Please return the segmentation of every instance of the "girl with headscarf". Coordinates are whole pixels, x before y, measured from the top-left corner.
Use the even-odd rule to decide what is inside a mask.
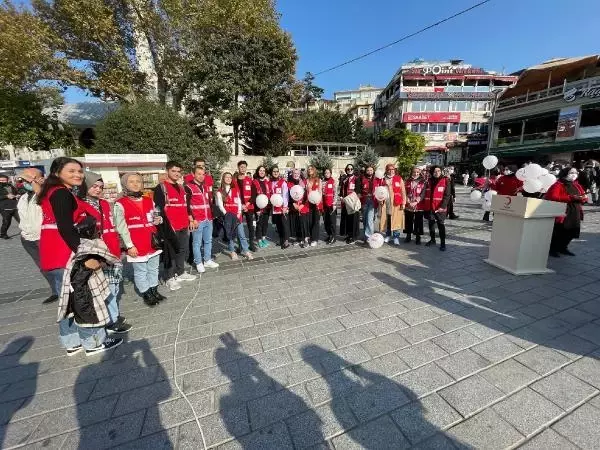
[[[400,230],[404,227],[404,211],[407,200],[405,184],[401,176],[396,174],[396,169],[394,164],[387,164],[385,168],[385,175],[379,185],[387,187],[389,195],[387,201],[379,202],[380,226],[380,232],[386,236],[385,242],[389,242],[391,236],[393,239],[393,244],[399,245]]]
[[[544,197],[547,200],[566,203],[565,213],[556,217],[550,247],[550,256],[557,257],[561,254],[573,256],[575,255],[567,248],[572,239],[579,238],[581,223],[583,219],[583,203],[587,202],[587,197],[583,188],[577,180],[579,174],[576,168],[570,167],[566,167],[561,170],[558,175],[558,181],[553,184],[548,190]]]
[[[122,195],[115,203],[114,212],[116,227],[127,249],[127,259],[132,265],[134,273],[134,282],[146,305],[153,307],[166,298],[158,292],[160,255],[162,251],[157,245],[152,235],[156,236],[157,230],[156,226],[162,223],[162,218],[152,199],[143,195],[143,180],[139,173],[130,172],[125,174],[121,177]]]
[[[359,230],[360,213],[358,212],[349,213],[343,200],[346,197],[351,194],[356,192],[357,188],[357,177],[354,173],[354,167],[349,163],[345,168],[345,176],[340,177],[339,186],[339,195],[342,200],[340,226],[340,236],[345,236],[347,245],[354,243],[358,236]]]
[[[300,217],[298,212],[294,206],[293,208],[293,200],[290,195],[288,200],[289,202],[289,211],[288,218],[289,222],[290,238],[297,239],[300,231]],[[291,172],[287,183],[288,185],[288,193],[294,186],[299,185],[305,188],[306,186],[304,181],[301,177],[301,173],[300,169],[294,168]],[[296,241],[295,244],[296,245],[300,242]]]
[[[309,220],[310,242],[310,246],[316,246],[319,239],[320,223],[321,214],[323,210],[323,203],[322,201],[317,204],[314,204],[308,201],[309,211]],[[322,195],[322,185],[321,180],[318,175],[318,171],[315,166],[311,165],[307,169],[307,180],[306,195],[313,191],[319,191]]]
[[[407,200],[405,212],[405,230],[406,235],[405,242],[407,243],[411,241],[411,235],[415,234],[415,241],[416,245],[421,245],[421,237],[424,233],[423,219],[424,215],[424,203],[426,187],[426,183],[421,174],[421,169],[415,166],[412,170],[410,179],[406,182],[406,190]]]

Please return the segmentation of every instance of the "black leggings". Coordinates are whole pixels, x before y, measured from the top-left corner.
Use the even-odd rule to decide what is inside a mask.
[[[256,230],[256,235],[257,239],[261,239],[266,238],[268,230],[269,216],[269,212],[264,212],[260,214],[256,213],[256,223],[257,221]]]
[[[413,235],[420,236],[424,234],[424,220],[423,222],[424,212],[422,211],[411,211],[405,210],[405,228],[404,232],[408,235],[415,234]]]
[[[436,241],[435,227],[436,223],[438,228],[440,240],[441,245],[445,245],[446,232],[445,225],[444,221],[445,221],[445,213],[438,213],[428,212],[428,222],[431,241]]]
[[[288,241],[290,234],[289,221],[287,215],[279,214],[272,214],[272,221],[276,227],[280,242],[280,246],[282,246]]]
[[[356,240],[358,236],[360,230],[359,229],[360,213],[356,212],[352,214],[348,214],[344,205],[342,208],[340,227],[340,235],[345,236],[350,239]]]
[[[324,223],[324,227],[328,237],[334,237],[336,234],[336,230],[337,210],[332,207],[324,207],[323,218]]]
[[[320,212],[317,206],[313,204],[310,204],[309,225],[311,242],[316,242],[319,240],[320,224]]]

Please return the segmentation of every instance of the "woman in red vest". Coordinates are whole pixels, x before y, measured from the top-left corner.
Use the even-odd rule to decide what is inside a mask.
[[[587,196],[583,187],[579,184],[577,180],[579,173],[576,168],[566,167],[561,170],[558,175],[558,181],[553,184],[548,190],[544,197],[547,200],[558,202],[566,203],[565,213],[557,217],[556,216],[550,248],[550,256],[557,257],[561,254],[573,256],[575,255],[567,248],[571,240],[579,238],[581,223],[583,219],[583,210],[582,205],[587,202]]]
[[[450,200],[451,192],[447,177],[442,176],[442,170],[440,166],[433,166],[431,169],[431,176],[427,183],[424,204],[424,208],[429,224],[430,240],[425,246],[431,246],[436,244],[435,226],[437,225],[439,231],[440,243],[440,251],[446,251],[445,240],[446,234],[445,225],[445,221],[447,213],[448,204]]]
[[[275,166],[271,169],[270,178],[270,186],[272,194],[279,194],[283,199],[283,205],[278,207],[272,205],[272,222],[275,224],[280,241],[280,245],[282,249],[288,248],[290,245],[288,241],[290,234],[288,215],[288,202],[289,198],[288,185],[284,178],[280,176],[279,167]]]
[[[337,194],[336,183],[332,176],[332,172],[330,168],[326,168],[324,171],[323,190],[323,218],[325,230],[327,234],[326,244],[332,244],[336,242],[337,199]]]
[[[310,246],[317,246],[319,238],[321,213],[323,209],[323,202],[322,202],[315,204],[308,202],[309,212],[308,222],[310,237]],[[321,180],[318,175],[318,171],[315,166],[311,165],[307,167],[307,190],[306,195],[308,200],[308,195],[313,191],[317,191],[322,194]]]
[[[145,303],[149,306],[154,306],[166,298],[158,292],[160,256],[163,250],[152,247],[152,237],[156,231],[156,225],[162,224],[162,218],[152,199],[142,195],[143,181],[141,175],[137,173],[126,173],[121,177],[122,195],[115,204],[114,213],[116,226],[127,250],[127,259],[132,265],[134,273],[134,282]]]
[[[71,158],[61,157],[54,160],[50,168],[49,176],[44,183],[37,201],[41,207],[43,216],[40,239],[40,262],[41,270],[51,272],[57,284],[57,292],[61,292],[62,282],[62,276],[72,254],[76,252],[80,242],[80,238],[74,226],[86,216],[86,207],[81,200],[72,193],[73,189],[82,185],[84,178],[83,168],[80,162]],[[69,356],[85,348],[86,354],[94,354],[120,345],[123,341],[119,339],[108,338],[104,327],[78,327],[73,318],[64,318],[59,321],[59,331],[61,343]],[[84,266],[91,270],[98,270],[102,264],[96,259],[87,259]]]
[[[360,215],[358,211],[349,215],[343,199],[347,196],[355,192],[356,191],[358,179],[354,173],[354,167],[349,163],[345,168],[345,175],[340,177],[339,186],[339,195],[342,202],[341,209],[340,232],[340,236],[345,236],[346,243],[350,244],[354,243],[358,236],[359,231]]]
[[[300,215],[297,209],[293,206],[293,202],[290,191],[294,186],[299,185],[306,189],[305,181],[302,178],[300,169],[295,168],[289,173],[289,178],[287,182],[288,186],[288,193],[290,193],[288,198],[289,212],[288,216],[290,232],[290,237],[295,240],[294,245],[298,245],[300,242],[297,237],[302,234],[301,232]],[[301,238],[302,242],[304,242],[304,237]]]
[[[421,169],[414,166],[411,172],[411,177],[406,183],[407,202],[405,212],[405,230],[406,235],[405,242],[411,242],[411,234],[414,234],[416,245],[421,245],[421,237],[424,233],[423,218],[424,201],[426,192],[426,183],[421,174]]]
[[[270,183],[267,174],[267,170],[265,166],[260,166],[256,169],[252,183],[252,202],[254,206],[256,221],[256,236],[258,240],[258,244],[259,248],[265,248],[269,245],[267,239],[267,235],[269,219],[269,207],[259,208],[256,204],[256,197],[259,195],[266,195],[269,200],[271,194],[270,189]]]
[[[99,235],[107,246],[111,254],[120,259],[121,255],[121,249],[119,235],[114,223],[113,208],[110,203],[102,198],[104,185],[101,175],[88,171],[85,174],[85,180],[80,193],[85,194],[84,203],[89,206],[86,210],[87,214],[95,217]],[[125,333],[131,329],[131,325],[127,324],[125,318],[119,315],[119,306],[117,300],[122,279],[122,273],[123,267],[121,263],[117,263],[104,269],[105,276],[109,284],[110,296],[106,301],[107,308],[111,323],[106,327],[107,331],[115,333]]]
[[[216,194],[216,202],[217,206],[225,216],[224,219],[224,226],[228,239],[228,249],[232,260],[237,260],[238,258],[235,248],[235,235],[237,235],[241,252],[248,260],[252,260],[253,256],[249,249],[249,245],[245,235],[244,227],[242,222],[243,214],[242,202],[237,185],[233,183],[233,175],[229,172],[225,172],[222,176],[220,188]],[[227,230],[231,227],[234,230]],[[235,219],[234,223],[230,220]],[[229,226],[232,222],[232,227]]]
[[[301,178],[301,171],[298,169],[294,169],[292,173],[292,178],[288,184],[290,192],[289,203],[290,201],[290,217],[291,227],[295,231],[296,242],[302,248],[306,247],[309,243],[309,238],[310,234],[309,227],[309,215],[310,211],[307,198],[306,186],[305,182]],[[304,187],[304,195],[298,200],[294,200],[291,195],[292,188],[297,185]]]
[[[380,203],[380,232],[386,236],[385,242],[389,242],[391,236],[395,245],[399,245],[400,230],[403,230],[405,217],[404,212],[407,201],[405,183],[401,176],[397,174],[394,164],[387,164],[385,168],[385,177],[376,184],[387,187],[389,192],[389,199]]]

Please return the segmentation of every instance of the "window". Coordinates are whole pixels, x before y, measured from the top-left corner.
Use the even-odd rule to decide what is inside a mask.
[[[468,123],[460,123],[459,125],[458,132],[461,133],[467,133],[468,131]],[[486,125],[487,127],[487,124]]]
[[[463,101],[455,101],[453,107],[453,111],[469,111],[470,109],[470,105],[467,105],[471,102]]]
[[[592,105],[582,108],[581,115],[580,127],[591,127],[600,126],[600,105],[596,104],[597,105]]]
[[[473,102],[475,103],[475,111],[488,111],[489,109],[489,102],[482,101]]]
[[[424,133],[428,131],[427,130],[428,124],[419,124],[419,131],[420,133]]]
[[[458,132],[459,124],[455,123],[449,125],[449,132]]]
[[[448,128],[447,124],[434,123],[430,123],[428,129],[429,132],[434,133],[443,133],[447,132],[447,128]]]
[[[449,101],[437,101],[436,104],[436,111],[446,112],[449,111]]]
[[[487,133],[488,128],[488,124],[484,122],[474,122],[472,123],[471,124],[471,133]]]

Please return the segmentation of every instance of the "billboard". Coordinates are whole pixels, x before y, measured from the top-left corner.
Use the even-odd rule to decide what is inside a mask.
[[[561,108],[558,119],[557,128],[556,141],[573,140],[576,136],[576,132],[580,115],[580,106]]]
[[[403,114],[402,118],[402,122],[407,123],[459,123],[461,119],[461,112],[454,112],[450,113],[446,112],[409,112]]]

